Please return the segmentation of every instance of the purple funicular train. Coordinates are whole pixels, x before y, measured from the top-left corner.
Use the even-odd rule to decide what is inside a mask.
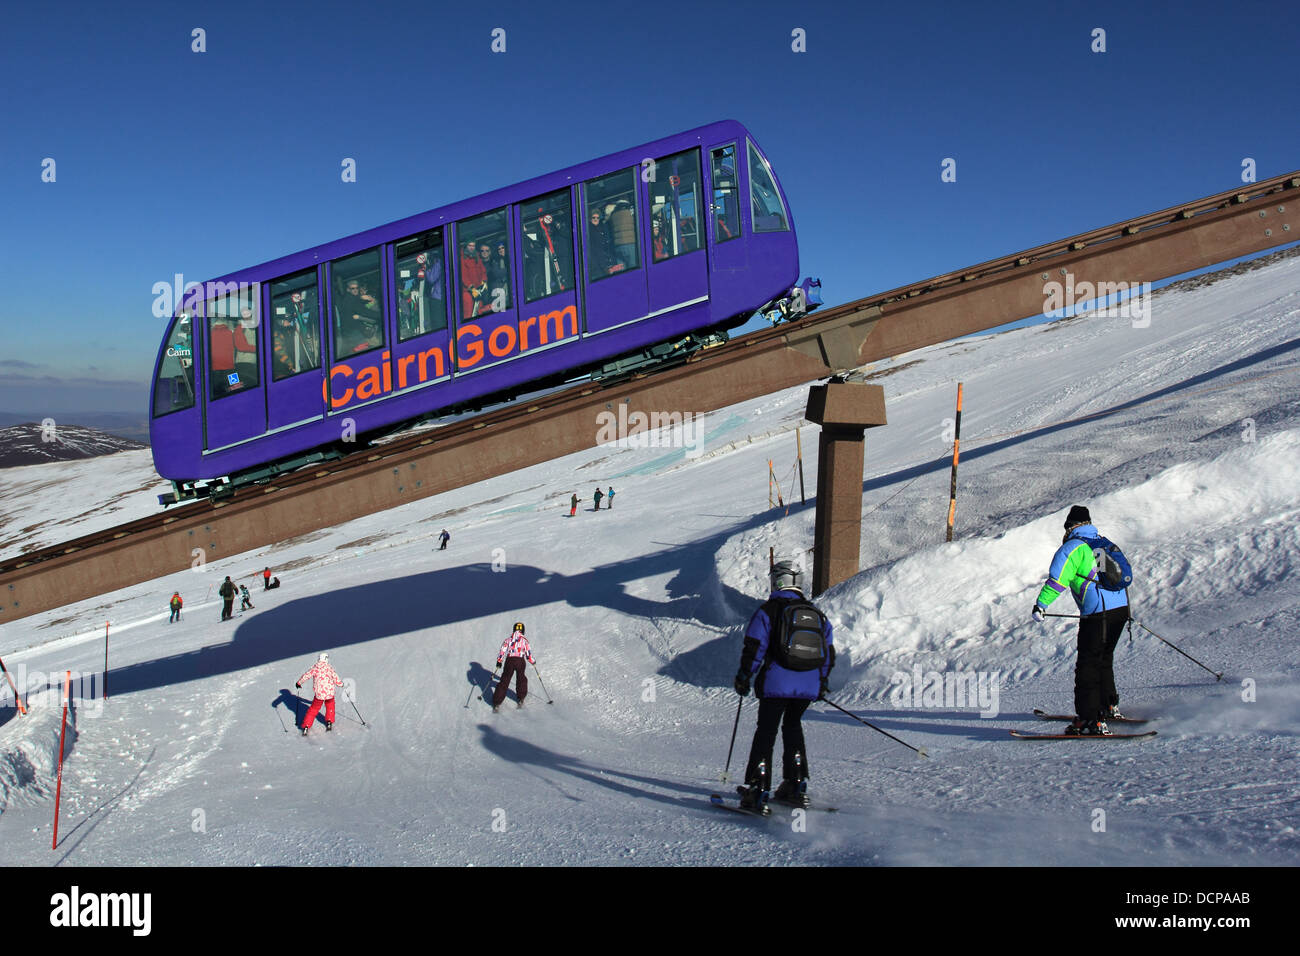
[[[458,413],[585,375],[608,376],[684,358],[692,351],[725,340],[728,332],[761,311],[775,322],[818,304],[810,280],[796,287],[799,266],[795,230],[777,176],[747,130],[735,121],[722,121],[619,152],[231,274],[188,291],[159,346],[151,395],[151,442],[157,472],[174,483],[162,504],[212,494],[360,449],[374,438],[417,421]]]

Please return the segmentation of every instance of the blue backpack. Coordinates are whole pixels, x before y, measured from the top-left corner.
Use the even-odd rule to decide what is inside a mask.
[[[1133,578],[1131,565],[1119,547],[1105,537],[1090,538],[1072,534],[1071,537],[1084,543],[1093,551],[1095,562],[1096,584],[1100,589],[1115,592],[1124,592],[1131,585]]]

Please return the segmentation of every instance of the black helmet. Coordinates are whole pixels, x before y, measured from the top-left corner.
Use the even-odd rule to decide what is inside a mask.
[[[779,561],[772,565],[769,573],[772,591],[793,588],[798,590],[799,580],[801,573],[791,561]]]
[[[521,622],[516,622],[514,625],[512,630],[518,632],[522,634],[525,633],[525,625]]]

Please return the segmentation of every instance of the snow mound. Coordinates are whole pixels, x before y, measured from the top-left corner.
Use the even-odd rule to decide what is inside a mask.
[[[977,668],[1021,677],[1074,666],[1074,629],[1034,626],[1028,615],[1062,532],[1063,510],[993,536],[936,545],[859,575],[826,593],[823,605],[836,627],[836,642],[848,665],[850,692],[864,698],[880,698],[890,692],[892,674],[920,665],[926,670]],[[1179,464],[1135,486],[1100,495],[1087,503],[1100,531],[1120,544],[1134,566],[1135,580],[1130,596],[1137,617],[1175,611],[1180,603],[1240,605],[1244,598],[1265,601],[1291,573],[1291,556],[1300,553],[1295,487],[1300,477],[1300,430],[1288,430],[1245,444],[1212,460]],[[1053,604],[1052,613],[1078,613],[1069,599]]]
[[[31,707],[27,716],[13,716],[0,730],[0,814],[13,807],[30,806],[46,801],[54,796],[62,712],[60,707],[40,705]]]

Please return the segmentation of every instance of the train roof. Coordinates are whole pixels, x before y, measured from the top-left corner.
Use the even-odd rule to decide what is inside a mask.
[[[745,127],[736,120],[721,120],[616,152],[423,212],[209,280],[213,283],[233,283],[262,281],[300,271],[318,264],[445,225],[487,210],[562,188],[567,184],[584,181],[611,170],[637,165],[647,157],[656,158],[709,142],[731,139],[752,138]],[[191,300],[187,294],[181,302]]]

